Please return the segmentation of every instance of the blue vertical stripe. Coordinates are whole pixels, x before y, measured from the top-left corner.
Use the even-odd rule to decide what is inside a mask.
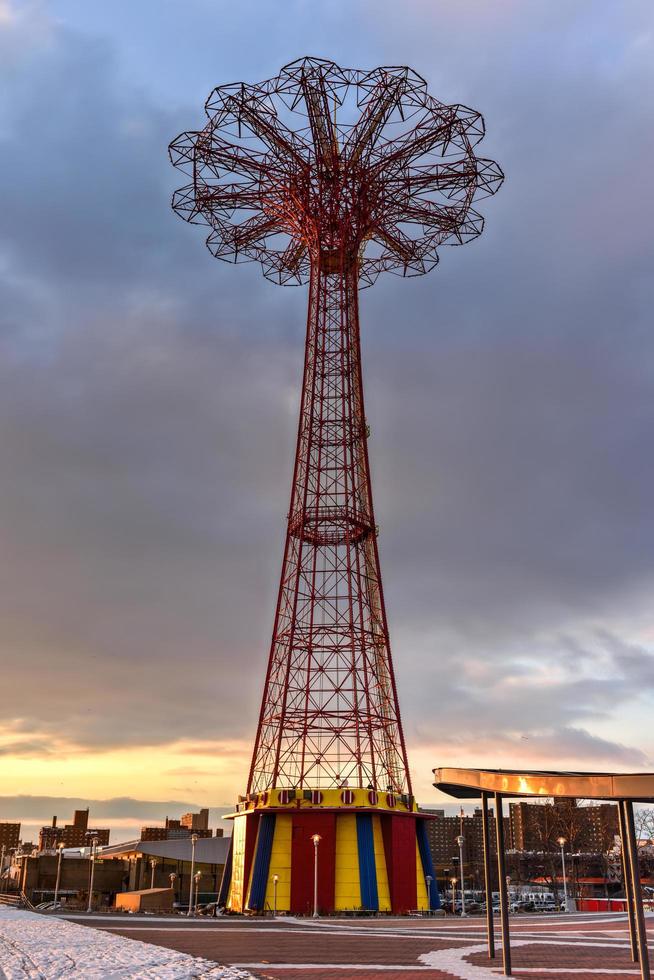
[[[427,832],[426,822],[423,818],[416,821],[416,827],[417,839],[424,877],[431,876],[432,880],[430,886],[430,910],[438,910],[441,906],[440,896],[436,877],[433,865]]]
[[[375,857],[373,824],[371,814],[357,813],[356,819],[361,901],[363,908],[378,911],[379,905]]]
[[[223,870],[218,898],[218,906],[224,908],[227,904],[231,882],[233,857],[233,836],[230,840],[229,850]]]
[[[264,907],[265,899],[276,818],[274,813],[266,813],[261,816],[258,830],[254,863],[253,867],[249,898],[247,904],[248,910],[261,911]]]

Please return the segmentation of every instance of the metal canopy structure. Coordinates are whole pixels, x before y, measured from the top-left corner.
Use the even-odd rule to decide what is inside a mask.
[[[637,773],[633,774],[549,771],[460,769],[456,768],[442,768],[433,770],[437,777],[437,786],[443,792],[460,799],[476,799],[484,792],[513,797],[542,797],[587,799],[609,801],[630,800],[634,802],[654,802],[654,774]]]
[[[457,799],[482,799],[482,811],[485,892],[487,916],[488,958],[495,957],[494,927],[492,905],[490,841],[488,800],[494,797],[497,847],[497,861],[504,975],[512,975],[503,814],[503,800],[509,798],[591,799],[617,803],[618,809],[624,884],[627,904],[632,962],[639,962],[642,980],[650,980],[651,976],[638,861],[638,848],[635,829],[633,806],[635,802],[654,802],[654,773],[609,773],[453,768],[438,768],[433,770],[435,780],[433,785],[442,792]]]

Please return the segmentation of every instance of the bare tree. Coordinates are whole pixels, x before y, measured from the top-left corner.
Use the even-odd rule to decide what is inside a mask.
[[[637,843],[640,848],[654,845],[654,808],[648,807],[642,807],[634,811],[634,818]]]

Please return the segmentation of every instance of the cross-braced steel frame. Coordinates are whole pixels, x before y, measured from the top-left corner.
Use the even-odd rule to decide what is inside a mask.
[[[306,58],[286,66],[277,77],[258,85],[235,84],[215,88],[206,105],[208,122],[201,131],[184,133],[171,144],[171,160],[193,180],[174,194],[173,207],[185,220],[210,226],[207,245],[215,256],[226,261],[258,260],[268,278],[282,284],[309,282],[309,306],[300,417],[285,550],[270,656],[248,786],[250,794],[276,787],[323,788],[348,785],[408,794],[412,793],[393,670],[381,580],[368,457],[359,336],[358,289],[388,270],[405,276],[426,273],[437,263],[439,245],[464,243],[481,234],[484,219],[472,208],[473,200],[496,192],[504,177],[496,163],[476,157],[473,149],[484,133],[482,116],[465,106],[445,106],[428,95],[424,80],[407,68],[387,67],[368,72],[341,69],[330,61]]]

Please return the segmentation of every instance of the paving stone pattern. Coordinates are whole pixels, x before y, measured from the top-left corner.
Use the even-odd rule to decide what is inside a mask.
[[[489,980],[503,975],[498,922],[496,926],[497,959],[488,959],[484,922],[477,918],[436,920],[388,919],[357,921],[330,919],[314,921],[289,918],[274,920],[226,918],[201,922],[177,918],[150,920],[136,916],[129,920],[79,918],[81,923],[188,954],[245,969],[260,980],[410,980]],[[542,916],[513,917],[511,925],[513,974],[519,980],[603,980],[608,977],[640,977],[640,969],[631,959],[626,917],[618,914],[606,915]],[[654,916],[648,919],[650,947],[654,938]]]

